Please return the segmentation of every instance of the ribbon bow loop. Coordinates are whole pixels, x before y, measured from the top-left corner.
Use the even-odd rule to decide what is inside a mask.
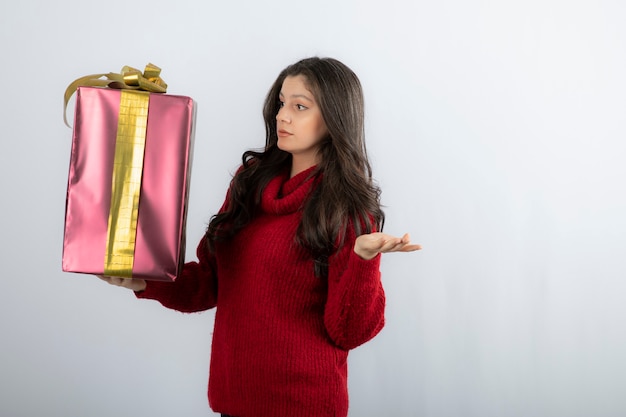
[[[160,75],[161,69],[154,64],[148,63],[145,68],[143,73],[139,70],[129,66],[124,66],[120,73],[108,73],[88,75],[77,79],[68,86],[65,92],[64,99],[64,111],[63,116],[65,124],[70,127],[68,122],[66,113],[69,100],[79,86],[95,86],[108,87],[116,89],[128,89],[141,90],[156,93],[165,93],[167,89],[167,85]]]
[[[121,86],[121,88],[133,88],[152,92],[163,93],[166,91],[167,85],[160,76],[161,69],[155,65],[149,63],[145,68],[143,73],[139,70],[132,67],[126,66],[123,67],[121,72],[125,86]]]

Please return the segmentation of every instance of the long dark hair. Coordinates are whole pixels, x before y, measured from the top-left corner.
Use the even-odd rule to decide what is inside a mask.
[[[297,243],[309,253],[314,261],[316,276],[327,276],[328,258],[343,245],[348,224],[353,225],[356,236],[376,230],[381,231],[384,223],[384,214],[380,205],[380,188],[373,182],[371,166],[368,160],[364,137],[364,101],[360,81],[353,71],[336,59],[312,57],[302,60],[283,69],[267,94],[263,110],[266,132],[266,143],[263,151],[248,150],[242,154],[242,166],[232,179],[225,207],[220,213],[212,217],[206,232],[208,244],[212,247],[215,242],[229,239],[252,220],[257,212],[263,190],[272,178],[289,169],[292,155],[279,149],[277,143],[276,116],[280,108],[279,96],[285,77],[302,75],[306,80],[307,86],[316,99],[329,133],[320,146],[320,162],[313,174],[319,176],[318,184],[309,196],[303,207],[302,218],[295,238]]]

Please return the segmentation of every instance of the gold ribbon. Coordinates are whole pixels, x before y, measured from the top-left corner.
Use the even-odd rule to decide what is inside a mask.
[[[121,92],[112,181],[112,192],[108,224],[107,243],[105,256],[104,275],[131,278],[133,269],[139,202],[145,147],[149,101],[150,93],[141,91],[123,90]]]
[[[107,73],[88,75],[77,79],[68,86],[65,92],[64,99],[64,107],[63,118],[66,125],[70,127],[66,116],[67,106],[70,99],[79,86],[93,86],[108,87],[118,89],[140,90],[158,93],[166,93],[167,85],[160,76],[161,69],[152,63],[147,64],[143,73],[139,70],[128,66],[124,66],[120,73]]]

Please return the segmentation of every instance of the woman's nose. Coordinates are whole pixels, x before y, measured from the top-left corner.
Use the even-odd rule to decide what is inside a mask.
[[[288,116],[288,111],[284,108],[286,107],[281,107],[278,111],[278,112],[276,116],[276,120],[280,122],[290,123],[291,119],[289,115]]]

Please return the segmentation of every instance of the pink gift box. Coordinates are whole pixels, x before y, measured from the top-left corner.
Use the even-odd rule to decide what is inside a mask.
[[[152,280],[167,281],[175,280],[184,262],[186,211],[188,196],[194,129],[195,105],[190,97],[150,93],[145,144],[132,268],[132,277]],[[112,191],[112,179],[121,91],[108,88],[79,87],[76,94],[75,116],[67,195],[62,267],[64,271],[100,275],[104,273],[109,219]]]

